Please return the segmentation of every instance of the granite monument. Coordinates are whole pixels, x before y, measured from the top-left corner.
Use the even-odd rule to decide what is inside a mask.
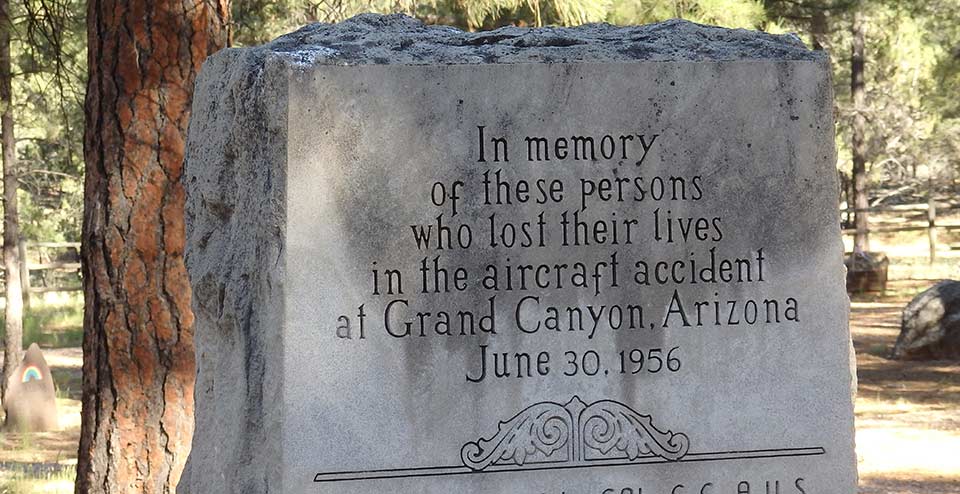
[[[187,193],[187,263],[194,289],[198,364],[195,443],[180,486],[180,492],[711,494],[852,494],[856,489],[850,346],[838,212],[830,67],[825,53],[807,50],[796,37],[702,26],[678,20],[641,27],[512,28],[476,33],[423,24],[403,16],[362,15],[337,25],[311,25],[261,47],[226,50],[208,59],[197,84],[184,175]]]

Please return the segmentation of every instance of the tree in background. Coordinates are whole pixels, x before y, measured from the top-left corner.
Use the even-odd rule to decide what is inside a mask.
[[[660,21],[672,18],[680,18],[700,23],[718,25],[726,27],[756,29],[764,27],[767,16],[762,2],[755,0],[661,0],[652,1],[641,0],[629,0],[615,3],[606,20],[615,24],[641,24]]]
[[[576,25],[605,20],[613,4],[610,0],[433,0],[413,9],[412,14],[425,18],[428,22],[456,25],[469,30],[473,30],[496,27],[500,25],[513,24],[539,27],[547,24],[568,25]]]
[[[77,70],[84,42],[80,35],[83,27],[82,4],[81,0],[1,0],[0,5],[0,138],[2,142],[4,197],[4,260],[6,309],[3,335],[5,356],[3,375],[8,375],[19,363],[22,346],[23,309],[18,244],[22,238],[45,241],[79,240],[80,195],[78,186],[82,172],[82,163],[74,149],[79,149],[80,142],[77,133],[71,131],[71,123],[82,119],[82,108],[79,104],[84,70]],[[0,376],[0,397],[7,381]]]
[[[19,230],[17,210],[17,195],[18,185],[13,115],[11,46],[13,30],[9,0],[0,0],[0,139],[2,145],[3,193],[4,216],[3,225],[3,258],[5,282],[5,300],[4,367],[0,379],[0,399],[5,395],[7,379],[19,364],[22,357],[22,334],[23,328],[22,317],[23,303],[19,264]]]
[[[923,2],[894,2],[879,0],[765,0],[768,18],[783,28],[805,33],[810,44],[830,51],[834,75],[838,138],[838,168],[850,177],[847,206],[862,209],[892,201],[907,202],[927,202],[928,181],[956,184],[958,176],[957,152],[960,148],[960,123],[955,95],[960,86],[960,0],[934,0]],[[863,232],[866,228],[866,212],[852,221]],[[862,234],[854,239],[861,249],[866,249],[867,237]]]
[[[231,2],[235,41],[242,45],[259,44],[311,22],[338,22],[362,12],[403,13],[416,17],[429,24],[453,25],[467,30],[490,29],[505,25],[537,26],[550,25],[572,26],[590,22],[610,22],[616,24],[638,24],[659,21],[677,17],[697,22],[721,25],[726,27],[761,28],[766,18],[763,2],[759,0],[429,0],[422,2],[411,0],[336,0],[325,2],[302,0],[235,0]]]
[[[190,287],[184,264],[184,192],[180,179],[194,81],[204,59],[226,45],[228,34],[228,0],[188,0],[157,2],[151,0],[103,1],[88,3],[88,55],[89,79],[86,97],[85,154],[86,166],[83,227],[84,339],[82,422],[77,471],[77,492],[173,493],[190,448],[193,426],[193,390],[195,371]]]
[[[897,3],[874,1],[861,1],[858,11],[864,30],[863,44],[862,98],[859,102],[852,81],[849,92],[838,89],[839,130],[853,146],[840,146],[842,165],[863,172],[865,193],[857,208],[877,206],[886,201],[926,202],[928,183],[946,183],[957,178],[956,150],[960,145],[957,123],[956,104],[950,81],[960,77],[960,66],[955,51],[960,40],[959,18],[960,4],[957,0]],[[835,80],[854,80],[854,58],[836,57]],[[849,15],[847,29],[836,33],[837,46],[857,46],[853,15]]]
[[[843,23],[845,18],[857,4],[859,0],[764,0],[764,6],[767,17],[777,22],[782,28],[808,34],[808,43],[813,49],[829,51],[832,46],[831,39],[836,35],[836,26]]]
[[[864,75],[865,26],[862,9],[858,8],[854,12],[851,30],[852,34],[851,80],[851,93],[853,101],[852,148],[852,174],[856,232],[854,242],[854,252],[864,252],[869,250],[869,226],[867,209],[869,205],[867,194],[866,149],[866,123],[864,103],[865,92]]]
[[[920,46],[911,53],[921,52],[926,62],[916,78],[920,94],[918,107],[933,118],[926,119],[928,131],[921,148],[927,152],[925,160],[933,170],[938,171],[944,181],[950,180],[955,188],[960,178],[960,98],[956,98],[960,91],[960,0],[933,0],[912,5],[910,15],[918,20]]]
[[[14,47],[20,75],[14,79],[15,101],[17,109],[19,178],[20,182],[20,222],[22,236],[31,241],[59,242],[80,240],[82,209],[83,156],[82,151],[83,101],[86,79],[86,49],[85,0],[22,0],[18,41]]]
[[[187,13],[189,20],[171,21],[163,13],[191,2],[112,1],[90,3],[90,109],[96,112],[87,122],[87,156],[92,172],[87,182],[86,243],[86,290],[84,424],[78,491],[147,489],[175,483],[191,435],[178,422],[192,413],[192,334],[180,243],[178,165],[190,89],[200,59],[223,44],[226,0],[209,0]],[[831,51],[837,102],[839,167],[849,173],[854,169],[853,130],[858,115],[862,117],[862,157],[865,194],[872,206],[891,197],[870,188],[871,183],[898,190],[926,183],[925,173],[957,181],[960,169],[960,0],[897,2],[878,0],[433,0],[420,3],[409,0],[232,0],[234,37],[242,44],[262,43],[311,21],[339,21],[363,11],[406,12],[427,22],[476,29],[506,25],[568,25],[601,20],[622,24],[653,22],[675,17],[733,27],[799,32],[811,46]],[[85,2],[78,0],[6,0],[13,21],[6,23],[10,44],[12,120],[16,122],[16,151],[20,232],[32,240],[79,240],[83,165],[81,145],[86,68]],[[854,105],[853,71],[854,7],[858,7],[864,25],[863,101]],[[167,459],[157,452],[179,441]],[[147,15],[162,22],[144,23]]]

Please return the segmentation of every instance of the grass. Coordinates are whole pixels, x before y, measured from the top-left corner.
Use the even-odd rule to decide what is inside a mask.
[[[0,433],[0,494],[52,492],[72,492],[80,430],[80,402],[76,400],[58,398],[57,403],[60,420],[61,430],[41,433]]]
[[[74,486],[75,472],[73,467],[64,467],[66,468],[55,469],[37,472],[21,469],[0,473],[0,494],[66,493],[74,493]]]
[[[78,347],[82,345],[83,302],[81,293],[72,293],[52,294],[43,298],[35,297],[29,309],[24,308],[23,334],[24,348],[29,347],[32,343],[36,343],[42,348],[63,348]],[[3,334],[4,317],[0,312],[0,338]]]
[[[57,399],[79,399],[82,389],[82,375],[79,380],[75,371],[71,369],[66,369],[54,368],[50,370],[55,384],[55,395]]]
[[[73,493],[77,445],[79,440],[81,382],[82,378],[78,348],[82,342],[82,323],[83,301],[80,293],[66,294],[60,293],[33,298],[31,309],[25,309],[24,328],[24,348],[35,342],[43,348],[54,379],[61,430],[42,433],[0,433],[0,494],[57,493]],[[0,334],[2,334],[2,313],[0,309]],[[54,355],[53,350],[59,350],[60,355]]]

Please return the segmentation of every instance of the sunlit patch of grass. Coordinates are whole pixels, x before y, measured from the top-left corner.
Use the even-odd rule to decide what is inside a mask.
[[[21,451],[31,451],[34,447],[33,434],[26,432],[20,432],[18,435],[18,441],[14,445],[15,448]]]
[[[52,367],[51,372],[55,385],[56,398],[63,399],[80,400],[82,389],[82,374],[80,368],[60,368]]]
[[[76,414],[75,418],[68,418],[64,421],[64,415],[61,411],[62,430],[39,433],[26,433],[10,432],[0,433],[0,464],[6,464],[59,463],[65,461],[75,461],[79,439],[79,404],[70,412]]]
[[[42,433],[18,433],[12,432],[0,433],[0,494],[43,493],[72,493],[75,473],[77,446],[79,439],[81,402],[77,400],[58,398],[57,403],[61,430]]]
[[[36,343],[43,348],[56,348],[79,347],[82,343],[83,297],[78,292],[54,297],[38,298],[33,300],[29,309],[24,308],[23,333],[23,345],[26,349],[31,343]],[[0,338],[3,333],[3,315],[0,311]]]
[[[64,431],[79,431],[81,424],[81,401],[74,399],[62,398],[58,397],[57,402],[60,429]]]
[[[28,472],[22,469],[17,469],[11,472],[0,473],[0,494],[68,493],[74,493],[75,469],[68,466],[57,470],[39,473],[35,472]]]

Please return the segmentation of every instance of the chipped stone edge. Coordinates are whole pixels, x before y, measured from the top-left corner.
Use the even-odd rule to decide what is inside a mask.
[[[285,226],[287,71],[281,58],[256,50],[232,50],[207,60],[197,81],[188,136],[183,178],[186,191],[186,262],[192,284],[197,364],[194,443],[177,491],[182,493],[243,492],[282,492],[282,442],[275,438],[282,434],[283,304],[284,262],[282,252]]]
[[[776,35],[763,32],[703,25],[677,19],[640,26],[615,26],[601,23],[572,27],[521,28],[509,26],[490,31],[466,32],[450,26],[428,25],[402,14],[361,14],[337,24],[313,23],[261,46],[226,50],[263,50],[286,58],[294,65],[459,65],[537,63],[576,63],[658,61],[827,61],[826,52],[809,50],[795,34]]]

